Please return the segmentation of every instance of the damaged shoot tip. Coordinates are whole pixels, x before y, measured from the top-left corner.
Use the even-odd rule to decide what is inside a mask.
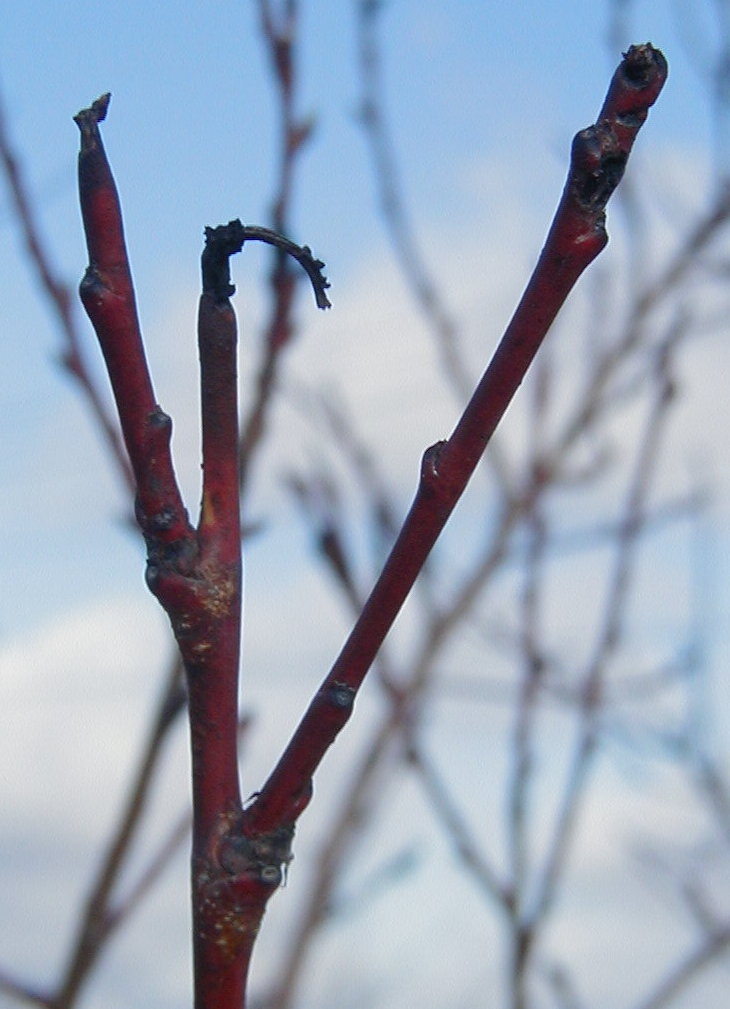
[[[332,307],[326,292],[330,286],[323,272],[324,263],[314,257],[309,246],[300,246],[274,231],[263,227],[243,225],[238,219],[225,225],[205,229],[205,246],[201,259],[203,291],[213,295],[218,300],[225,300],[235,292],[235,287],[231,284],[229,258],[233,254],[239,252],[246,241],[261,241],[274,246],[297,261],[307,274],[313,289],[317,306],[321,309]]]
[[[106,116],[111,98],[111,93],[109,92],[103,94],[93,102],[89,108],[82,109],[73,117],[78,126],[84,138],[91,137],[97,133],[98,124],[104,120]]]
[[[598,220],[603,213],[609,199],[622,177],[628,158],[637,135],[667,78],[668,66],[664,54],[650,43],[632,45],[623,55],[623,59],[612,80],[605,100],[595,124],[579,132],[574,139],[572,149],[570,179],[573,193],[579,206]]]
[[[649,42],[639,45],[631,45],[623,55],[622,69],[627,79],[633,83],[635,87],[642,88],[651,83],[653,77],[667,78],[668,66],[663,53]]]
[[[212,295],[219,302],[225,301],[235,293],[235,286],[231,283],[230,272],[230,256],[240,251],[243,244],[243,228],[240,221],[235,220],[226,225],[205,228],[205,245],[201,258],[202,279],[203,291]]]

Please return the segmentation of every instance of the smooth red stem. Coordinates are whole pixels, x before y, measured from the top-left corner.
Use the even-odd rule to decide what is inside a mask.
[[[201,375],[201,410],[203,470],[203,491],[198,536],[198,570],[208,587],[200,596],[204,622],[208,623],[208,636],[200,635],[198,626],[193,639],[184,648],[188,677],[192,740],[194,807],[194,848],[204,848],[221,812],[240,808],[237,756],[238,691],[241,613],[241,554],[238,475],[237,335],[235,316],[229,300],[204,292],[200,298],[198,328]]]
[[[240,537],[237,378],[237,343],[236,320],[230,301],[219,302],[211,293],[204,292],[199,303],[198,327],[201,374],[201,409],[203,476],[203,490],[199,529],[199,539],[203,557],[213,551],[219,560],[240,565],[241,543]]]
[[[107,367],[137,488],[139,519],[144,528],[150,524],[166,542],[188,536],[191,531],[176,481],[169,449],[171,423],[156,402],[143,344],[124,236],[119,197],[99,131],[99,123],[105,118],[110,97],[107,93],[74,118],[82,134],[78,168],[80,200],[90,263],[80,286],[81,299],[95,329]]]
[[[581,273],[606,246],[605,205],[621,177],[633,140],[666,80],[667,66],[663,55],[649,44],[630,48],[614,75],[597,124],[579,133],[574,140],[567,182],[543,249],[524,294],[488,368],[450,438],[429,448],[424,454],[418,491],[383,571],[342,650],[298,726],[288,746],[254,803],[245,811],[245,830],[253,835],[281,824],[295,822],[311,797],[312,776],[335,737],[351,715],[355,696],[439,535],[459,499],[558,312]]]

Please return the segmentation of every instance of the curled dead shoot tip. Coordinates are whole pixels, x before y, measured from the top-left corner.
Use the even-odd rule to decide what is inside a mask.
[[[233,254],[239,252],[246,241],[255,240],[270,244],[296,260],[306,273],[312,286],[317,306],[321,309],[332,307],[325,291],[331,286],[323,273],[324,262],[314,257],[309,246],[300,246],[274,231],[260,226],[245,226],[238,219],[215,228],[206,227],[205,232],[206,244],[201,257],[203,291],[212,294],[217,301],[227,300],[235,291],[235,287],[231,284],[229,258]]]
[[[240,251],[243,245],[242,226],[238,220],[213,228],[205,227],[205,245],[201,258],[202,282],[204,292],[212,294],[217,302],[225,301],[235,293],[235,287],[230,280],[230,256]]]
[[[73,118],[79,127],[84,138],[89,138],[94,136],[97,132],[98,124],[104,120],[106,116],[111,98],[111,93],[108,92],[103,94],[93,102],[90,107],[79,111]]]

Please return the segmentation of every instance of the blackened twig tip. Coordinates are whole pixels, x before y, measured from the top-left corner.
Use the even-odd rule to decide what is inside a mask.
[[[325,309],[332,307],[325,291],[331,286],[323,272],[324,262],[315,258],[309,246],[300,246],[289,239],[268,228],[252,225],[243,225],[238,219],[216,228],[205,228],[206,246],[203,253],[203,288],[222,298],[229,297],[233,292],[228,271],[227,258],[240,250],[245,242],[251,240],[262,241],[275,247],[294,258],[305,271],[310,281],[318,308]]]
[[[656,77],[666,78],[668,68],[668,64],[663,52],[651,43],[631,45],[626,52],[622,53],[622,67],[627,79],[639,88],[645,87]]]
[[[106,117],[111,98],[111,92],[106,92],[94,101],[90,107],[80,110],[73,118],[79,127],[83,134],[87,135],[93,132],[97,129],[99,123],[103,121]]]

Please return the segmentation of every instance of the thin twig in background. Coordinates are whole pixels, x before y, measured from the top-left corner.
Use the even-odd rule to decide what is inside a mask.
[[[3,994],[13,998],[21,1003],[43,1007],[47,1009],[55,1009],[53,998],[46,993],[38,991],[15,978],[3,970],[0,974],[0,990]]]
[[[103,952],[111,932],[121,924],[124,916],[119,908],[112,909],[113,896],[120,875],[138,832],[169,730],[185,706],[185,698],[180,658],[176,656],[167,674],[158,708],[152,721],[126,801],[84,905],[83,913],[78,923],[67,961],[53,1000],[54,1009],[68,1009],[75,1004],[82,988]]]
[[[725,954],[730,944],[730,925],[724,925],[711,934],[699,940],[693,950],[682,960],[671,967],[667,974],[658,984],[653,993],[644,1000],[635,1005],[633,1009],[662,1009],[674,1003],[677,997],[697,976],[701,971],[721,955]]]
[[[357,26],[358,56],[361,84],[360,118],[368,144],[373,164],[373,175],[379,198],[382,216],[392,243],[399,269],[436,343],[450,389],[457,402],[462,403],[469,394],[474,382],[464,363],[461,329],[420,249],[411,217],[407,209],[392,137],[387,125],[384,108],[384,89],[382,77],[382,48],[378,23],[384,6],[377,0],[355,0]],[[488,458],[489,465],[503,487],[509,487],[509,473],[499,437],[493,437]]]
[[[436,337],[445,371],[459,401],[463,401],[471,391],[472,379],[465,369],[461,356],[458,326],[447,307],[429,271],[416,241],[413,225],[406,207],[392,140],[385,121],[381,62],[382,56],[378,30],[383,4],[370,0],[356,0],[359,63],[362,91],[360,106],[360,119],[364,127],[374,165],[373,174],[377,187],[383,218],[392,240],[401,272],[428,325]]]
[[[619,538],[607,587],[602,619],[591,656],[582,679],[581,715],[578,734],[548,853],[536,884],[527,918],[534,930],[544,921],[556,896],[560,877],[564,868],[590,766],[595,753],[603,693],[608,663],[620,644],[628,605],[628,595],[633,577],[642,530],[641,519],[646,509],[646,498],[651,486],[651,479],[657,464],[669,408],[674,396],[670,374],[671,356],[678,342],[685,333],[685,318],[680,318],[657,355],[655,397],[637,449],[624,509],[623,528]]]
[[[278,176],[272,208],[272,228],[283,236],[291,232],[291,212],[296,168],[299,158],[311,135],[314,122],[298,118],[295,112],[295,103],[298,77],[296,64],[299,17],[299,6],[296,0],[284,0],[278,13],[274,12],[271,0],[258,0],[261,29],[271,62],[274,81],[277,87],[280,130]],[[299,277],[281,251],[276,251],[270,281],[271,298],[268,323],[265,328],[251,404],[241,422],[239,460],[241,484],[244,500],[250,486],[250,472],[268,425],[270,412],[276,395],[283,355],[294,335],[293,306]]]
[[[483,850],[483,842],[479,842],[458,810],[448,789],[433,763],[413,737],[407,748],[407,759],[410,767],[416,771],[435,815],[441,822],[445,833],[453,845],[457,857],[471,877],[489,900],[495,903],[505,914],[509,914],[515,899],[515,893],[509,884],[502,880],[492,862],[487,860]]]
[[[527,543],[520,600],[520,682],[515,700],[512,738],[510,748],[512,765],[507,786],[505,822],[509,857],[509,888],[513,898],[508,910],[513,933],[510,979],[514,1009],[525,1004],[525,987],[529,977],[526,964],[529,946],[523,935],[531,876],[530,853],[531,830],[530,808],[533,797],[536,756],[534,752],[539,695],[546,671],[545,652],[541,630],[548,542],[544,495],[539,494],[525,520]],[[550,354],[544,354],[537,363],[529,420],[527,467],[533,472],[533,480],[537,487],[543,478],[541,462],[550,404],[552,380],[552,363]]]
[[[566,969],[561,964],[550,964],[546,969],[545,974],[548,984],[555,998],[557,1009],[587,1009],[584,1002],[579,998],[572,981]]]

